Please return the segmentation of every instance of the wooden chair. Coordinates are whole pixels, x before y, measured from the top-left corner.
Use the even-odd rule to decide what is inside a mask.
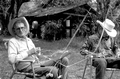
[[[14,75],[24,75],[25,76],[24,79],[26,79],[28,77],[29,78],[36,79],[38,76],[39,78],[42,77],[40,78],[45,77],[47,76],[41,74],[37,74],[35,73],[33,65],[34,61],[28,60],[21,60],[21,62],[30,62],[30,65],[32,69],[32,72],[24,72],[18,71],[16,67],[14,66],[16,65],[9,62],[12,67],[12,73],[10,77],[10,79],[13,79]],[[7,49],[8,47],[8,40],[10,39],[6,39],[4,40],[3,40],[5,48]]]
[[[88,57],[86,62],[83,74],[82,79],[84,79],[85,74],[87,66],[90,66],[90,79],[92,79],[92,64],[93,56],[89,56],[91,57]],[[112,71],[110,76],[109,79],[112,79],[113,73],[116,71],[120,71],[120,69],[114,68],[106,68],[106,71]]]
[[[109,79],[112,79],[113,73],[116,71],[120,71],[120,69],[114,68],[106,68],[106,71],[112,71],[110,76]]]
[[[18,71],[15,66],[15,65],[10,63],[12,67],[12,73],[10,77],[10,79],[11,79],[15,76],[13,75],[24,75],[25,76],[24,79],[26,79],[28,77],[29,78],[36,79],[36,77],[43,77],[45,75],[39,74],[35,74],[34,67],[33,66],[33,62],[35,61],[25,60],[20,61],[23,62],[30,62],[31,64],[30,65],[32,69],[32,72],[26,72]]]
[[[32,72],[24,72],[18,71],[16,67],[15,68],[15,64],[10,63],[10,64],[12,67],[12,73],[10,77],[10,79],[13,79],[14,75],[24,75],[25,76],[24,79],[26,79],[28,77],[29,78],[36,79],[38,77],[40,78],[38,79],[43,78],[41,79],[45,78],[45,79],[50,76],[48,75],[52,73],[40,74],[36,74],[34,68],[33,63],[36,61],[26,60],[22,60],[19,62],[30,62],[30,65],[32,69]],[[8,41],[9,39],[5,40],[3,40],[5,48],[7,49],[8,47]],[[59,79],[63,76],[59,75],[58,78]]]

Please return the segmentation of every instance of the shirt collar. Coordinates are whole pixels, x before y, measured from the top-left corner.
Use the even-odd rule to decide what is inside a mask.
[[[21,41],[23,41],[27,40],[27,37],[26,36],[22,38],[21,38],[17,36],[15,36],[15,38]]]

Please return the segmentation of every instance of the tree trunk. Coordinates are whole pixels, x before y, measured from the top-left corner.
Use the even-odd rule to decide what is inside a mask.
[[[18,12],[22,4],[22,3],[27,2],[30,0],[11,0],[11,5],[8,11],[9,15],[10,13],[11,19],[14,18],[18,17]]]

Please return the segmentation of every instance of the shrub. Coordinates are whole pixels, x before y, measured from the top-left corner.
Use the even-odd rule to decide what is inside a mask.
[[[60,26],[62,26],[54,21],[47,21],[46,23],[41,26],[41,30],[42,34],[41,32],[41,37],[46,40],[53,41],[51,40],[56,40],[56,36],[60,31],[60,29],[61,31]]]

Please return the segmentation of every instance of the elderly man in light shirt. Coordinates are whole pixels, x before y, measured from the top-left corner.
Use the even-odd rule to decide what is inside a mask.
[[[49,72],[51,72],[53,75],[53,79],[57,79],[58,78],[58,74],[63,76],[60,78],[63,79],[64,79],[64,75],[66,72],[66,67],[68,64],[68,59],[65,57],[57,60],[48,60],[44,62],[40,62],[38,57],[37,57],[38,55],[41,51],[40,47],[35,47],[35,46],[31,39],[26,36],[29,32],[29,25],[25,17],[19,17],[21,18],[16,18],[12,20],[11,21],[8,26],[8,29],[10,33],[13,37],[9,40],[8,45],[8,56],[10,63],[15,64],[16,67],[18,71],[31,72],[32,72],[32,69],[29,62],[21,62],[21,60],[33,60],[35,61],[33,67],[34,65],[35,71],[35,73],[40,74],[45,74]],[[58,60],[61,62],[57,63]],[[54,64],[58,63],[57,64],[57,65]]]

